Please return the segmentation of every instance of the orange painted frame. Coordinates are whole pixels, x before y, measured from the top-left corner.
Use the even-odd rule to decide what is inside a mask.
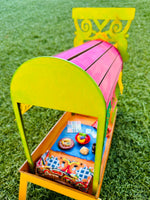
[[[20,200],[24,200],[26,199],[27,187],[27,182],[30,182],[35,184],[46,188],[60,193],[68,196],[79,200],[84,199],[86,200],[99,199],[100,192],[102,184],[104,174],[108,157],[111,144],[112,137],[115,123],[115,119],[113,124],[109,123],[109,128],[110,126],[111,131],[109,134],[109,138],[107,139],[105,152],[104,153],[102,161],[101,170],[100,177],[101,175],[101,180],[98,186],[95,196],[90,194],[84,193],[80,191],[61,184],[38,176],[31,173],[30,174],[29,166],[27,162],[27,161],[23,164],[19,171],[20,171],[21,175],[20,176],[20,181],[19,198]],[[71,113],[66,112],[57,123],[51,130],[39,145],[32,154],[33,163],[34,162],[49,148],[50,148],[57,139],[57,138],[66,125],[68,120],[71,116]]]

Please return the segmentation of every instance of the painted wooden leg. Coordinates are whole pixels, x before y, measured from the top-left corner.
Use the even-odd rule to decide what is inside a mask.
[[[27,186],[27,182],[28,184],[26,177],[22,172],[20,175],[20,181],[19,194],[19,200],[26,200]]]

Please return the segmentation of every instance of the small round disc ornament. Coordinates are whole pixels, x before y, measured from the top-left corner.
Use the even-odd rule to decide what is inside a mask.
[[[70,138],[61,138],[63,139],[59,140],[58,144],[59,148],[64,150],[71,149],[74,145],[74,141]]]

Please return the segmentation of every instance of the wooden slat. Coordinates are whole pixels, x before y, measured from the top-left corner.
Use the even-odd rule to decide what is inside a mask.
[[[100,59],[90,67],[87,71],[88,74],[94,79],[98,86],[99,84],[100,83],[107,72],[109,68],[113,62],[114,60],[118,55],[117,51],[111,51],[116,48],[113,47],[102,56],[101,59]]]
[[[100,44],[93,48],[89,50],[77,57],[71,60],[71,62],[77,65],[83,69],[84,70],[86,70],[91,66],[106,53],[108,49],[112,47],[112,45],[108,43],[103,42],[103,43]]]
[[[100,81],[98,85],[99,87],[105,78],[107,74],[116,61],[118,58],[118,56],[116,56],[113,60],[110,66],[108,68],[106,72],[105,70],[105,73],[103,77]]]
[[[115,86],[117,83],[119,75],[122,69],[122,61],[120,57],[118,56],[114,63],[112,65],[109,71],[108,72],[100,85],[100,88],[102,92],[106,102],[107,106],[108,106],[110,100],[113,94],[114,93],[112,93],[115,87]]]
[[[85,51],[86,51],[96,45],[102,42],[101,40],[95,40],[93,41],[89,41],[81,45],[74,48],[68,49],[70,50],[65,51],[53,56],[54,57],[61,58],[66,60],[70,59],[69,60],[74,57],[78,55],[79,55]]]

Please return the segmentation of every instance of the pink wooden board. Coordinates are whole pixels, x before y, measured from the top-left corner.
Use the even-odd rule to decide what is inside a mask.
[[[75,55],[79,54],[84,51],[101,42],[101,40],[93,40],[95,41],[91,41],[84,43],[84,44],[68,50],[63,52],[53,56],[56,57],[61,58],[67,60],[74,56],[77,56]]]
[[[113,93],[113,91],[117,83],[119,76],[120,73],[122,69],[122,60],[119,55],[112,65],[110,69],[106,75],[100,86],[100,88],[102,92],[107,105],[108,106],[110,100],[111,100]]]
[[[115,59],[118,55],[118,52],[114,50],[116,49],[113,47],[108,51],[107,52],[107,53],[102,56],[101,59],[100,59],[90,67],[87,71],[88,74],[94,79],[98,86],[99,84],[105,75],[107,71]]]
[[[82,68],[84,70],[85,70],[91,65],[101,56],[109,49],[112,45],[108,43],[102,42],[102,43],[93,48],[82,54],[78,56],[71,60],[70,61],[75,64]]]

